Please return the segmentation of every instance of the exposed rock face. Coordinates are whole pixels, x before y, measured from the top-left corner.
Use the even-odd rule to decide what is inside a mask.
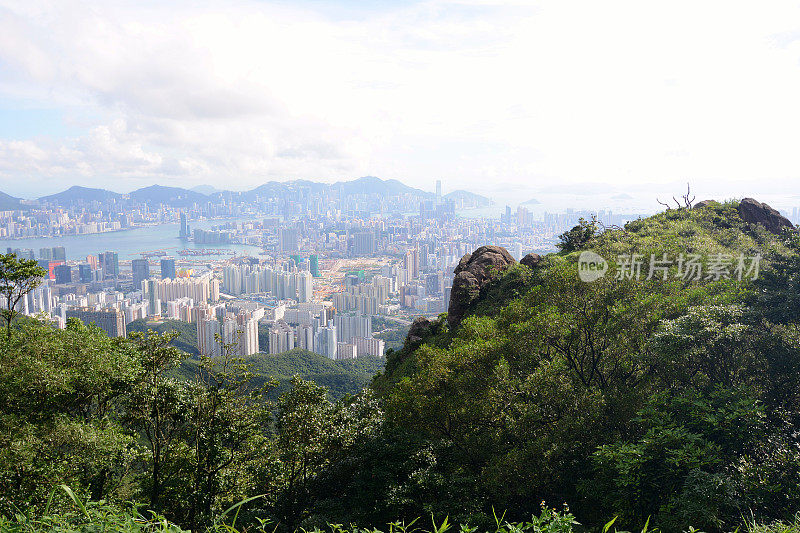
[[[539,264],[542,259],[540,255],[535,253],[530,253],[521,259],[520,263],[531,268],[535,268]]]
[[[761,224],[769,231],[778,235],[785,228],[793,228],[792,223],[786,218],[782,216],[779,212],[768,205],[751,198],[743,198],[739,204],[738,208],[738,212],[743,221],[752,224]]]
[[[412,344],[416,344],[422,341],[425,336],[433,324],[431,321],[424,317],[419,317],[412,322],[408,332],[406,342]]]
[[[460,261],[454,272],[455,276],[452,287],[448,311],[448,323],[451,329],[459,324],[470,305],[478,296],[481,290],[491,278],[490,270],[501,271],[516,263],[514,259],[505,248],[497,246],[482,246],[470,254],[465,255]]]
[[[699,208],[705,207],[713,203],[717,203],[713,200],[704,200],[694,204],[693,207],[694,209]]]

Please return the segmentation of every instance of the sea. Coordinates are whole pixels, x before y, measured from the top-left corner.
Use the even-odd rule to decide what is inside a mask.
[[[237,244],[222,244],[218,245],[202,244],[197,245],[193,242],[179,239],[179,223],[170,223],[111,232],[50,238],[31,238],[7,240],[0,240],[0,253],[5,253],[8,248],[32,249],[38,258],[40,248],[63,246],[68,260],[84,260],[89,255],[94,255],[106,251],[118,252],[120,260],[129,260],[141,257],[142,252],[164,250],[167,256],[182,258],[177,252],[184,249],[217,249],[231,251],[239,255],[257,256],[261,249],[257,246]],[[191,228],[207,229],[225,222],[240,219],[218,220],[190,221]],[[219,259],[227,256],[186,256],[191,259]]]

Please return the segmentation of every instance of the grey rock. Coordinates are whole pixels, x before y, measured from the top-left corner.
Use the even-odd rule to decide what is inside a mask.
[[[413,321],[410,327],[407,335],[406,342],[412,344],[419,344],[429,332],[433,322],[424,317],[419,317]]]
[[[776,210],[765,203],[762,203],[752,198],[743,198],[737,207],[740,218],[744,221],[751,224],[761,224],[769,231],[776,234],[780,234],[784,228],[794,228],[793,224]]]
[[[540,263],[542,259],[540,255],[535,253],[530,253],[521,259],[520,263],[530,268],[534,268]]]
[[[448,323],[451,329],[458,326],[472,303],[479,295],[481,290],[491,279],[493,274],[501,272],[516,262],[506,249],[498,246],[482,246],[470,254],[465,255],[460,261],[454,272],[455,273],[448,310]]]

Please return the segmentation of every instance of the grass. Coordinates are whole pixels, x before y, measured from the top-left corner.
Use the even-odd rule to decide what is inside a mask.
[[[13,516],[0,516],[0,533],[28,533],[51,532],[59,533],[92,532],[148,533],[190,533],[154,512],[142,512],[139,505],[131,504],[121,506],[102,501],[83,500],[64,484],[54,488],[42,516],[34,517],[19,509]],[[430,525],[425,525],[418,519],[411,522],[392,522],[387,524],[385,529],[372,528],[366,529],[338,524],[330,524],[325,528],[301,529],[299,533],[573,533],[584,531],[565,505],[562,511],[548,507],[542,502],[541,512],[525,522],[509,522],[504,520],[504,515],[493,514],[495,529],[479,530],[466,524],[454,525],[446,518],[438,522],[431,516]],[[251,532],[276,533],[280,526],[268,520],[260,520],[255,524],[243,529],[236,529],[239,513],[246,504],[263,496],[255,496],[241,501],[220,514],[211,525],[204,529],[204,533],[240,533]],[[790,521],[778,521],[767,524],[760,524],[753,520],[748,521],[733,533],[800,533],[800,512]],[[58,490],[66,496],[67,506],[57,512],[50,512]],[[616,517],[601,528],[601,533],[627,533],[614,528]],[[648,518],[640,533],[659,533],[659,529],[650,529]],[[691,527],[687,533],[703,533]]]

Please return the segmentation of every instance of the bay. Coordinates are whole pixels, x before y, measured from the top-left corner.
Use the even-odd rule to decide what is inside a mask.
[[[182,258],[177,252],[183,249],[216,249],[233,251],[238,255],[246,255],[257,256],[260,250],[257,246],[237,244],[221,244],[217,245],[203,244],[195,245],[194,241],[186,241],[179,238],[179,223],[171,223],[111,232],[50,238],[34,238],[7,240],[0,240],[0,252],[5,253],[7,248],[33,249],[35,256],[39,258],[39,249],[64,245],[68,260],[85,260],[88,255],[94,255],[106,251],[118,252],[120,260],[129,260],[141,257],[142,252],[158,250],[164,250],[167,256]],[[191,228],[207,229],[226,222],[226,220],[190,221]],[[185,259],[209,260],[226,258],[223,254],[208,256],[186,256]],[[229,221],[243,219],[230,219]]]

